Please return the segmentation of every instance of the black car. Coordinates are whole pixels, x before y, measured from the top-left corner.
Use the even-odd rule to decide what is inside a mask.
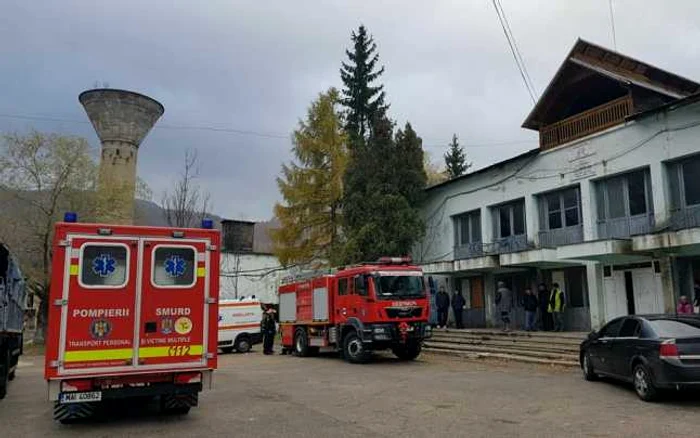
[[[639,397],[646,402],[656,399],[660,389],[678,389],[688,387],[700,388],[700,317],[692,315],[649,315],[620,317],[611,321],[598,331],[591,332],[580,346],[580,363],[586,380],[595,380],[600,376],[610,377],[632,383]]]

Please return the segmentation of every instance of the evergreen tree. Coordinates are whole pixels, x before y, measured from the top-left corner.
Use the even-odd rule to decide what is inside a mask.
[[[410,202],[418,202],[419,193],[425,187],[425,175],[418,172],[414,171],[416,148],[420,150],[420,140],[410,126],[398,136],[402,146],[398,146],[394,139],[392,122],[384,114],[375,117],[372,124],[373,128],[366,146],[351,150],[351,157],[345,181],[346,198],[344,211],[345,225],[344,230],[347,240],[345,256],[346,263],[373,260],[385,255],[403,255],[410,254],[414,242],[422,237],[424,227],[417,208]],[[422,151],[418,154],[417,167],[422,170]],[[405,171],[399,167],[407,167]]]
[[[400,193],[404,196],[411,206],[416,207],[423,201],[425,188],[427,183],[427,176],[424,167],[424,152],[422,146],[422,140],[413,129],[410,123],[406,123],[404,130],[398,130],[395,137],[396,149],[393,168],[395,173],[394,181],[398,188]]]
[[[282,176],[276,179],[285,203],[275,205],[275,213],[282,226],[271,233],[275,254],[283,265],[294,263],[318,266],[339,263],[338,255],[342,248],[340,242],[342,219],[341,206],[343,178],[347,164],[347,138],[342,128],[341,116],[338,110],[340,96],[336,89],[331,88],[328,92],[321,94],[310,106],[306,121],[299,123],[299,127],[294,133],[294,146],[293,151],[296,161],[282,167]]]
[[[353,51],[345,50],[350,63],[343,62],[340,71],[344,86],[342,104],[346,107],[345,122],[345,128],[350,138],[352,147],[356,147],[360,143],[364,141],[371,132],[371,122],[377,114],[383,113],[386,109],[383,85],[371,85],[384,73],[384,67],[377,69],[377,64],[380,56],[376,52],[376,44],[362,24],[356,32],[352,32]]]
[[[450,149],[445,153],[444,157],[446,168],[446,173],[449,179],[455,178],[465,174],[472,165],[471,163],[466,162],[466,157],[463,148],[459,145],[457,136],[454,133],[452,141],[449,145]]]

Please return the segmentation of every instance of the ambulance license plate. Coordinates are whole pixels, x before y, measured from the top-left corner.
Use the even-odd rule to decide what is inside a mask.
[[[62,404],[78,403],[89,402],[96,402],[101,401],[102,397],[102,393],[99,391],[92,392],[87,392],[65,393],[61,393],[58,401]]]

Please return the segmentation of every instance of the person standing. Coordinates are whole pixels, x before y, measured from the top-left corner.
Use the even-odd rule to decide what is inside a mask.
[[[535,325],[536,317],[538,306],[538,298],[532,292],[529,288],[525,290],[525,294],[523,298],[523,305],[525,312],[525,331],[535,331]]]
[[[449,295],[445,291],[444,286],[440,286],[439,291],[436,296],[436,305],[438,313],[438,328],[446,328],[447,324],[448,314],[450,303],[450,299]]]
[[[566,303],[564,292],[559,288],[559,284],[555,282],[553,285],[551,293],[549,298],[548,311],[552,316],[554,324],[554,332],[560,332],[564,331],[564,314]]]
[[[263,316],[262,324],[261,328],[263,335],[263,352],[265,355],[269,355],[273,354],[274,336],[275,338],[276,331],[275,310],[270,306],[265,312]]]
[[[500,281],[498,283],[498,288],[496,292],[496,303],[500,311],[501,320],[503,324],[503,331],[509,331],[511,322],[510,315],[512,308],[512,295],[511,290],[506,287],[504,282]]]
[[[677,314],[692,314],[693,312],[693,308],[689,301],[688,300],[687,296],[683,295],[681,295],[677,307]]]
[[[540,326],[541,330],[546,331],[552,330],[552,319],[551,315],[548,311],[549,297],[550,293],[545,283],[540,283],[538,287],[538,294],[539,310]]]
[[[463,312],[465,308],[465,300],[460,291],[455,291],[452,298],[452,302],[451,302],[454,315],[456,328],[460,329],[464,328],[463,323]]]

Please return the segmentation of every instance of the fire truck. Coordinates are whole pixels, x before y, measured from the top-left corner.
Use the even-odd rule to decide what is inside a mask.
[[[220,234],[209,219],[204,220],[201,229],[92,224],[77,223],[76,214],[68,213],[63,221],[55,224],[45,368],[49,400],[54,402],[54,418],[64,423],[92,415],[101,402],[136,397],[143,398],[158,397],[162,411],[184,415],[198,403],[198,392],[211,388],[213,370],[217,368],[217,327],[219,282]]]
[[[306,278],[290,279],[279,287],[279,318],[283,347],[298,356],[313,356],[322,350],[341,352],[344,358],[351,363],[363,363],[370,360],[372,351],[391,349],[396,356],[404,360],[412,360],[420,355],[423,340],[431,336],[431,328],[428,323],[429,306],[423,274],[421,268],[412,264],[409,257],[382,257],[375,263],[368,263],[335,269],[323,275],[310,275]]]

